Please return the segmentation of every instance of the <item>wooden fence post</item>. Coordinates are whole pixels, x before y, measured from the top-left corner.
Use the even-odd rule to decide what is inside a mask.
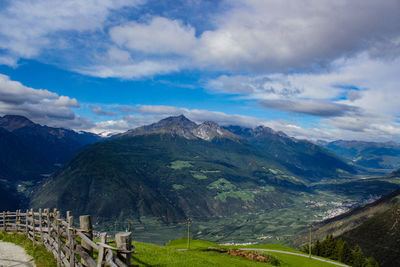
[[[6,217],[6,213],[7,212],[3,211],[3,230],[6,231],[7,231]]]
[[[75,265],[75,258],[74,235],[74,231],[73,217],[70,212],[68,213],[67,211],[67,219],[68,225],[67,234],[68,238],[67,242],[70,252],[69,258],[70,266],[70,267],[74,267]]]
[[[57,245],[57,267],[61,267],[62,262],[61,261],[61,239],[60,222],[60,212],[58,211],[56,211],[55,219],[56,227]]]
[[[36,238],[35,231],[35,220],[34,211],[32,208],[30,212],[31,213],[32,219],[32,231],[33,241],[33,245],[35,245],[35,236]]]
[[[93,237],[93,229],[90,215],[79,216],[80,226],[80,230],[82,230],[85,235],[90,239],[94,238]],[[81,244],[82,248],[91,256],[93,256],[93,248],[83,240],[82,239]],[[88,265],[85,260],[81,259],[81,262],[83,266],[88,266]]]
[[[43,244],[43,235],[42,220],[42,210],[43,209],[39,208],[39,225],[40,239],[40,243]]]
[[[98,258],[97,267],[101,267],[103,265],[103,261],[105,256],[105,249],[103,245],[102,247],[102,244],[106,244],[107,237],[107,233],[101,233],[100,236],[100,241],[99,248],[100,246],[98,253]]]
[[[16,213],[16,230],[17,234],[19,230],[19,222],[20,224],[19,215],[19,210],[17,210]]]
[[[26,210],[25,215],[25,230],[27,237],[29,233],[29,229],[28,227],[29,223],[28,220],[29,212],[30,211]]]
[[[130,232],[120,232],[115,235],[115,239],[117,247],[117,248],[122,249],[129,251],[132,249],[132,233]],[[129,266],[131,262],[131,254],[129,253],[119,253],[118,251],[117,255],[121,260]]]

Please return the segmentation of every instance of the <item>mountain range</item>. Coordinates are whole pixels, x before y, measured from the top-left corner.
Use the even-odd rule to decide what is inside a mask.
[[[341,141],[319,145],[305,140],[300,140],[263,126],[248,128],[237,126],[222,126],[210,121],[197,124],[183,116],[169,117],[155,123],[133,129],[106,139],[93,134],[39,125],[23,117],[8,115],[0,118],[0,209],[14,209],[18,207],[56,207],[62,211],[71,210],[75,214],[92,214],[96,223],[102,223],[131,220],[140,224],[157,223],[172,225],[182,222],[188,217],[198,220],[198,232],[205,237],[214,236],[212,228],[218,227],[219,233],[228,231],[227,236],[240,237],[240,231],[258,232],[255,238],[267,236],[270,230],[286,227],[283,219],[265,216],[265,214],[281,214],[294,229],[299,229],[308,223],[308,214],[313,214],[320,209],[318,205],[337,207],[350,201],[360,201],[370,194],[385,194],[397,188],[400,170],[395,171],[386,177],[367,176],[370,165],[361,167],[345,150],[357,145],[344,144],[348,141]],[[321,229],[328,229],[331,224],[338,235],[345,235],[379,213],[371,213],[366,217],[355,212],[347,227],[345,222],[339,225],[329,221]],[[380,146],[396,145],[372,143],[371,151]],[[347,147],[338,155],[334,152],[337,147]],[[367,144],[360,142],[357,147],[363,144],[364,148],[361,153],[368,151]],[[223,225],[225,220],[242,226]],[[382,212],[393,212],[387,204]],[[205,226],[199,222],[209,220],[213,222]],[[305,206],[314,201],[312,211]],[[361,236],[361,232],[353,232],[350,236]],[[274,219],[266,224],[265,218]],[[237,218],[243,218],[243,223],[238,222]],[[325,234],[331,230],[320,230]],[[242,237],[247,239],[248,233]]]
[[[334,154],[307,141],[299,141],[265,127],[259,127],[253,130],[236,126],[223,128],[214,122],[195,123],[182,116],[165,118],[156,123],[127,131],[106,141],[95,144],[84,150],[47,180],[34,196],[31,203],[35,207],[57,207],[62,210],[71,210],[78,213],[89,213],[102,218],[132,217],[137,220],[144,216],[156,217],[168,223],[181,221],[189,215],[204,218],[215,216],[226,216],[233,213],[248,210],[258,211],[274,206],[278,206],[287,201],[281,193],[289,191],[306,191],[309,183],[317,180],[347,177],[357,172],[356,168]]]
[[[43,175],[49,174],[53,172],[67,161],[73,158],[76,154],[87,146],[102,139],[98,136],[94,134],[85,132],[79,133],[68,129],[48,127],[37,124],[22,116],[8,115],[0,118],[0,192],[3,198],[9,201],[2,201],[2,208],[14,208],[19,206],[24,196],[17,192],[25,188],[21,183],[32,186],[43,179]],[[8,193],[2,193],[3,191]]]
[[[368,168],[379,169],[393,170],[394,169],[400,168],[400,144],[393,142],[376,142],[354,141],[336,140],[338,141],[328,142],[321,141],[317,143],[327,149],[351,161],[355,164]]]

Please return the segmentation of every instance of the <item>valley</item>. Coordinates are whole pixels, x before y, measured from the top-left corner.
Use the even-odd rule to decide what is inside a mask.
[[[113,233],[126,230],[133,231],[135,241],[162,245],[171,240],[185,237],[187,229],[186,220],[190,217],[192,238],[206,240],[222,244],[264,244],[269,243],[300,247],[306,243],[301,237],[310,224],[315,225],[345,213],[361,205],[366,205],[400,188],[400,177],[396,171],[389,175],[386,169],[366,168],[305,140],[299,140],[265,127],[252,129],[236,126],[222,127],[212,122],[197,124],[182,116],[167,118],[153,124],[140,127],[106,139],[91,137],[75,149],[78,151],[62,164],[56,164],[43,159],[47,166],[31,164],[26,166],[41,167],[31,178],[19,176],[3,168],[8,174],[0,183],[8,193],[2,197],[17,208],[31,207],[36,208],[46,207],[57,208],[63,212],[70,211],[74,214],[92,214],[94,229],[97,234],[102,231]],[[4,131],[3,135],[16,140],[35,153],[35,147],[23,137]],[[48,128],[40,128],[20,118],[15,118],[35,129],[46,129],[40,134],[49,135]],[[66,146],[71,141],[61,138]]]

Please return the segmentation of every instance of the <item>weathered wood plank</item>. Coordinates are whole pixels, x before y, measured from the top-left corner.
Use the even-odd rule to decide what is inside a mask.
[[[69,256],[70,266],[70,267],[74,267],[75,265],[75,254],[74,249],[75,251],[74,233],[74,229],[73,227],[74,223],[74,219],[70,212],[68,213],[67,214],[68,228],[67,234],[68,232],[67,243],[70,250]]]
[[[90,239],[84,234],[80,232],[77,232],[77,236],[79,236],[89,247],[90,245],[90,248],[94,249],[99,250],[99,245],[98,245],[93,241]]]
[[[92,257],[92,256],[88,254],[86,250],[81,246],[77,245],[79,246],[76,246],[76,250],[75,250],[77,254],[82,258],[80,259],[84,259],[84,264],[81,262],[83,266],[93,267],[97,267],[97,265],[95,261]],[[85,264],[87,265],[84,265]]]
[[[130,251],[132,248],[132,233],[130,232],[120,232],[115,235],[115,240],[118,248],[124,250]],[[123,262],[127,264],[129,264],[131,260],[131,254],[129,253],[118,252],[117,254],[117,258],[118,258]]]
[[[101,267],[102,266],[105,254],[105,250],[104,246],[98,245],[100,246],[98,252],[98,256],[97,267]],[[100,236],[100,244],[106,244],[107,237],[107,233],[101,233]]]

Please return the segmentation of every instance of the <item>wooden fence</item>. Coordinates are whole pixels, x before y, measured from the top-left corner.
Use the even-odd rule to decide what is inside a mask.
[[[60,211],[55,209],[51,211],[47,209],[35,211],[31,209],[24,212],[20,210],[13,212],[4,212],[0,213],[0,229],[9,232],[18,232],[26,234],[29,239],[35,244],[40,244],[45,246],[47,250],[51,252],[57,260],[57,266],[78,267],[84,266],[91,267],[99,267],[103,266],[122,267],[131,266],[131,254],[135,252],[132,243],[132,232],[120,232],[115,235],[115,239],[116,247],[110,246],[107,242],[107,233],[100,233],[99,243],[93,240],[93,230],[90,216],[87,215],[79,217],[79,228],[74,227],[74,219],[70,212],[66,212],[66,219],[61,218]]]

